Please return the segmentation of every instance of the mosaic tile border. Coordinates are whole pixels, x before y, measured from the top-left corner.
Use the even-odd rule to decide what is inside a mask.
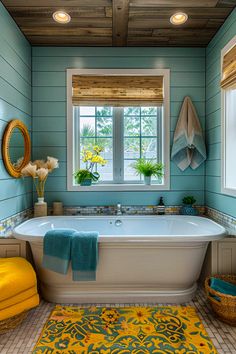
[[[23,211],[4,219],[0,221],[0,237],[10,237],[12,234],[13,229],[19,224],[33,216],[32,209],[27,209]]]
[[[116,215],[117,211],[117,207],[114,205],[110,206],[78,206],[64,207],[64,215],[85,215],[83,216],[90,215]],[[144,206],[132,206],[122,205],[122,213],[125,215],[158,215],[159,211],[158,206],[154,205]],[[176,215],[180,214],[180,210],[181,206],[165,206],[165,215]],[[196,206],[199,215],[205,215],[205,206]],[[53,215],[53,211],[51,207],[49,210],[49,215]]]
[[[220,224],[224,226],[227,230],[230,236],[236,236],[236,218],[233,217],[227,214],[225,214],[215,209],[208,207],[206,207],[206,216]]]

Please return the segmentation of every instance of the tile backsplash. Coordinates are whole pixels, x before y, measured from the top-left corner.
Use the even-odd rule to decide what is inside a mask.
[[[64,207],[64,214],[67,215],[116,215],[117,209],[118,208],[114,205],[110,206],[84,206],[68,207]],[[158,214],[158,206],[154,205],[145,206],[135,205],[137,206],[131,205],[133,206],[122,205],[122,213],[126,215],[154,215]],[[170,215],[179,215],[181,206],[165,206],[165,214]],[[203,215],[205,212],[205,207],[199,206],[195,206],[198,210],[199,215]],[[48,213],[52,213],[51,209]]]
[[[230,236],[236,236],[236,218],[233,217],[229,215],[223,213],[215,209],[208,207],[206,207],[206,216],[220,224],[226,228]]]
[[[33,216],[32,209],[27,209],[23,211],[0,221],[0,237],[8,237],[12,235],[12,231],[17,225],[30,218]]]

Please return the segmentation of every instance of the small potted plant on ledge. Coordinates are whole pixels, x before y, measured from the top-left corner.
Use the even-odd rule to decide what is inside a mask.
[[[142,158],[143,159],[138,159],[132,166],[138,175],[143,175],[144,177],[144,184],[146,185],[150,185],[152,176],[159,178],[163,177],[164,172],[163,174],[164,165],[161,163],[156,162],[151,160],[146,160]]]
[[[85,168],[77,170],[74,174],[75,181],[82,186],[89,186],[93,183],[91,182],[96,182],[99,180],[100,176],[99,172],[94,171],[95,166],[99,165],[104,166],[107,162],[100,154],[103,150],[104,149],[100,146],[97,145],[93,146],[92,151],[88,149],[83,149],[82,152],[82,160],[85,164]]]
[[[196,201],[196,199],[192,196],[187,196],[183,198],[182,203],[183,201],[183,206],[182,206],[180,211],[182,215],[196,215],[198,214],[196,208],[193,207],[193,205]]]

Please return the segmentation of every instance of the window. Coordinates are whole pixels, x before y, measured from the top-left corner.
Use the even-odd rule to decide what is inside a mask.
[[[110,182],[113,183],[129,183],[131,182],[140,183],[143,177],[136,175],[132,166],[137,159],[144,158],[148,160],[162,162],[162,107],[110,107],[106,106],[102,107],[83,106],[83,107],[73,106],[73,112],[74,126],[76,127],[74,131],[74,144],[78,146],[74,153],[74,165],[76,170],[79,168],[85,168],[85,164],[82,159],[81,151],[84,149],[90,149],[95,145],[100,145],[103,149],[102,156],[108,163],[103,167],[98,165],[97,170],[100,175],[100,183]],[[163,181],[156,181],[157,184]]]
[[[100,103],[95,97],[93,106],[93,100],[85,101],[82,106],[75,104],[71,95],[71,85],[75,74],[81,74],[84,70],[72,70],[68,69],[68,131],[68,190],[134,190],[157,189],[169,189],[169,130],[168,85],[165,94],[165,102],[161,104],[148,106],[146,102],[144,106],[136,106],[128,105],[129,102],[123,102],[121,107],[112,104],[106,105]],[[103,148],[102,157],[107,160],[107,164],[104,166],[97,165],[97,171],[100,175],[99,182],[89,187],[82,187],[76,184],[73,178],[73,173],[80,168],[85,168],[81,152],[85,149],[91,149],[94,145],[98,145]],[[165,166],[165,176],[160,179],[153,179],[151,187],[143,185],[143,177],[136,174],[132,166],[140,158],[153,161],[162,162]],[[162,70],[155,74],[163,74],[167,86],[169,77],[166,72]],[[93,74],[99,72],[99,70],[89,70],[89,73]],[[156,70],[148,70],[148,75],[152,72]]]
[[[235,115],[236,109],[236,35],[227,45],[222,51],[222,78],[221,82],[222,94],[222,192],[226,194],[232,195],[236,195],[236,181],[235,177],[236,173],[235,153],[236,149],[236,119]]]

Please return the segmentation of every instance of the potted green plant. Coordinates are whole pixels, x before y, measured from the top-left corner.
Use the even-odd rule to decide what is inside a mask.
[[[85,164],[85,168],[77,170],[74,174],[74,179],[75,177],[76,182],[82,186],[89,186],[93,183],[91,182],[96,182],[99,180],[100,176],[99,172],[94,171],[95,166],[99,163],[102,167],[103,166],[108,162],[99,154],[103,151],[103,148],[97,145],[93,146],[92,151],[88,149],[83,149],[82,152],[82,160]]]
[[[183,198],[182,203],[183,201],[183,206],[181,208],[181,214],[184,215],[197,215],[197,211],[193,206],[193,205],[196,201],[196,199],[192,196],[187,196]]]
[[[146,185],[150,185],[152,176],[159,178],[163,177],[163,169],[164,167],[162,163],[160,163],[150,160],[146,160],[142,158],[143,159],[138,159],[132,166],[136,173],[144,176],[144,184]]]

